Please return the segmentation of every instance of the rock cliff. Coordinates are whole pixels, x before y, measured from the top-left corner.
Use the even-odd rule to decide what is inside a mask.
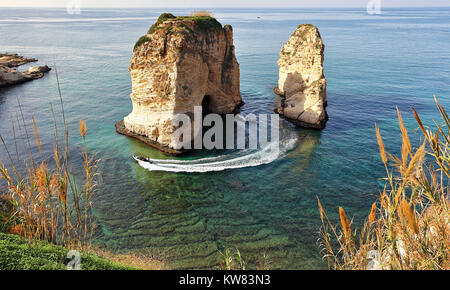
[[[228,114],[236,110],[242,103],[240,92],[240,78],[239,65],[235,57],[232,26],[227,25],[223,26],[215,19],[208,16],[176,17],[166,13],[159,17],[158,21],[152,26],[146,34],[137,41],[129,68],[132,82],[132,92],[130,96],[133,106],[133,110],[123,121],[116,124],[116,128],[119,133],[135,137],[162,150],[169,149],[170,153],[177,153],[172,139],[172,135],[176,128],[171,124],[174,116],[179,113],[193,114],[195,106],[203,106],[204,110],[209,113]]]
[[[24,64],[32,62],[36,62],[38,60],[31,58],[25,58],[20,56],[16,54],[0,54],[0,87],[12,86],[18,84],[43,77],[45,73],[51,70],[48,66],[40,66],[30,67],[26,72],[21,72],[15,69],[14,68]]]
[[[323,73],[324,49],[324,45],[317,27],[309,24],[299,25],[288,41],[283,47],[280,53],[280,58],[278,62],[279,68],[279,79],[278,86],[274,91],[282,97],[281,106],[275,111],[286,118],[289,121],[299,126],[320,129],[324,128],[328,118],[328,116],[325,109],[327,105],[326,86],[326,80]]]

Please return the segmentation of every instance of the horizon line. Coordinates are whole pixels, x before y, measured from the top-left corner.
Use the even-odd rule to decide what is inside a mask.
[[[256,9],[260,8],[283,9],[290,9],[295,8],[312,9],[326,8],[339,9],[343,9],[356,8],[365,9],[365,6],[320,6],[322,7],[309,6],[305,7],[301,6],[269,6],[247,7],[227,7],[223,6],[209,7],[197,7],[175,6],[129,6],[131,7],[123,6],[90,6],[81,9],[96,9],[100,8],[107,9],[115,9],[120,8],[131,9],[131,8],[138,9],[159,9],[163,8],[172,9],[226,9],[224,8],[233,9]],[[417,5],[419,6],[404,5],[394,6],[384,5],[383,8],[450,8],[450,3],[446,6],[439,5],[423,6]],[[1,8],[41,8],[62,9],[66,8],[65,4],[64,6],[4,6],[0,5]]]

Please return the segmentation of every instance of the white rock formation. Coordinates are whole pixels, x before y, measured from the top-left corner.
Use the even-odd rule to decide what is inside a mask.
[[[163,14],[145,36],[141,37],[136,44],[133,57],[130,64],[130,70],[132,82],[132,92],[130,96],[133,104],[133,112],[124,118],[123,126],[119,123],[116,127],[118,132],[127,135],[140,136],[140,139],[160,149],[176,147],[172,139],[172,135],[176,128],[172,124],[173,117],[179,113],[193,114],[195,106],[204,106],[208,112],[221,114],[232,113],[241,105],[239,64],[236,59],[234,51],[232,27],[228,25],[224,27],[212,17],[176,17],[170,14]]]
[[[325,108],[327,104],[326,87],[326,80],[323,72],[324,50],[324,45],[317,27],[309,24],[299,25],[288,41],[283,47],[280,53],[280,58],[278,62],[279,68],[279,77],[278,88],[275,88],[275,92],[282,96],[282,103],[277,112],[293,123],[300,126],[320,129],[324,128],[328,118]]]

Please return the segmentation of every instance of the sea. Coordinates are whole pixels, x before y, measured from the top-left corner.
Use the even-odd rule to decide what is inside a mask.
[[[401,112],[414,147],[418,147],[421,137],[410,107],[415,107],[426,127],[442,123],[433,96],[446,108],[450,106],[450,8],[410,8],[382,9],[381,14],[371,15],[364,9],[209,9],[221,23],[233,25],[235,50],[241,73],[241,93],[245,104],[241,109],[242,114],[271,114],[279,101],[273,91],[278,79],[278,60],[281,47],[299,24],[308,23],[318,26],[325,45],[324,69],[327,83],[329,121],[322,131],[297,128],[282,119],[280,123],[280,154],[274,155],[264,152],[195,151],[179,157],[171,157],[134,139],[116,133],[114,124],[131,112],[129,64],[136,40],[144,34],[161,13],[168,12],[178,15],[187,15],[195,9],[81,9],[80,14],[70,14],[66,9],[0,8],[0,52],[18,53],[24,56],[37,58],[39,65],[48,64],[53,70],[41,79],[0,90],[0,132],[13,156],[25,160],[27,146],[19,146],[18,153],[14,149],[14,133],[19,143],[26,144],[26,131],[17,125],[21,109],[32,139],[33,135],[32,115],[36,121],[43,147],[42,160],[51,160],[53,155],[53,127],[52,108],[60,123],[61,108],[56,77],[58,73],[69,131],[69,142],[77,172],[82,170],[80,151],[84,143],[78,132],[79,119],[87,123],[86,145],[89,151],[101,160],[99,169],[101,180],[96,192],[90,216],[98,226],[91,243],[116,251],[146,253],[164,261],[168,267],[176,269],[218,269],[226,249],[238,249],[249,268],[266,267],[273,269],[327,269],[327,264],[321,255],[320,230],[321,222],[317,203],[318,197],[332,221],[339,222],[338,207],[343,207],[357,228],[364,221],[384,184],[385,170],[379,155],[374,124],[379,126],[387,151],[395,155],[400,152],[401,138],[396,108]],[[135,154],[157,159],[166,159],[182,169],[176,172],[143,168],[131,158]],[[189,162],[204,162],[203,170],[191,172]],[[0,147],[0,159],[8,161],[7,151]],[[32,151],[38,157],[38,148]],[[19,68],[24,70],[33,63]]]

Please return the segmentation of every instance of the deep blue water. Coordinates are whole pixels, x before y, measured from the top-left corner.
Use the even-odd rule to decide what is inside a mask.
[[[241,91],[246,104],[242,109],[243,113],[271,113],[277,100],[271,89],[277,84],[279,50],[299,23],[311,23],[318,26],[325,44],[325,75],[328,81],[328,112],[330,119],[324,131],[301,130],[283,122],[283,127],[298,138],[296,147],[285,156],[269,164],[256,167],[198,174],[149,172],[141,168],[129,158],[136,153],[164,159],[163,154],[136,141],[115,133],[114,122],[121,119],[131,111],[129,96],[131,88],[128,66],[136,39],[145,33],[161,12],[171,12],[177,15],[187,15],[191,9],[84,9],[81,15],[68,15],[64,9],[1,9],[0,13],[0,51],[14,52],[39,59],[39,63],[57,67],[65,100],[66,114],[71,126],[71,143],[74,148],[82,143],[77,136],[79,118],[85,119],[88,126],[88,148],[102,159],[103,184],[96,195],[93,214],[102,230],[95,238],[95,243],[122,250],[149,250],[165,258],[171,266],[183,268],[204,268],[217,267],[221,248],[236,246],[251,264],[265,252],[274,268],[293,269],[326,268],[320,257],[317,243],[319,222],[316,199],[318,195],[331,217],[336,218],[338,206],[343,206],[357,223],[366,216],[379,190],[384,171],[379,158],[374,127],[375,122],[380,126],[388,151],[397,153],[400,141],[395,106],[403,113],[412,138],[419,138],[410,108],[414,106],[427,124],[439,117],[432,98],[435,94],[444,105],[450,104],[450,8],[384,10],[382,15],[366,15],[365,10],[351,9],[217,9],[212,11],[221,23],[233,25],[236,51],[241,71]],[[18,112],[17,97],[21,100],[25,116],[35,115],[43,140],[52,140],[51,103],[59,112],[55,74],[54,70],[42,79],[11,88],[0,90],[0,133],[11,147],[12,143],[10,118]],[[44,156],[51,158],[51,142],[44,141]],[[22,132],[18,132],[18,139],[26,138]],[[7,158],[2,148],[0,158]],[[197,158],[195,152],[188,158]]]

